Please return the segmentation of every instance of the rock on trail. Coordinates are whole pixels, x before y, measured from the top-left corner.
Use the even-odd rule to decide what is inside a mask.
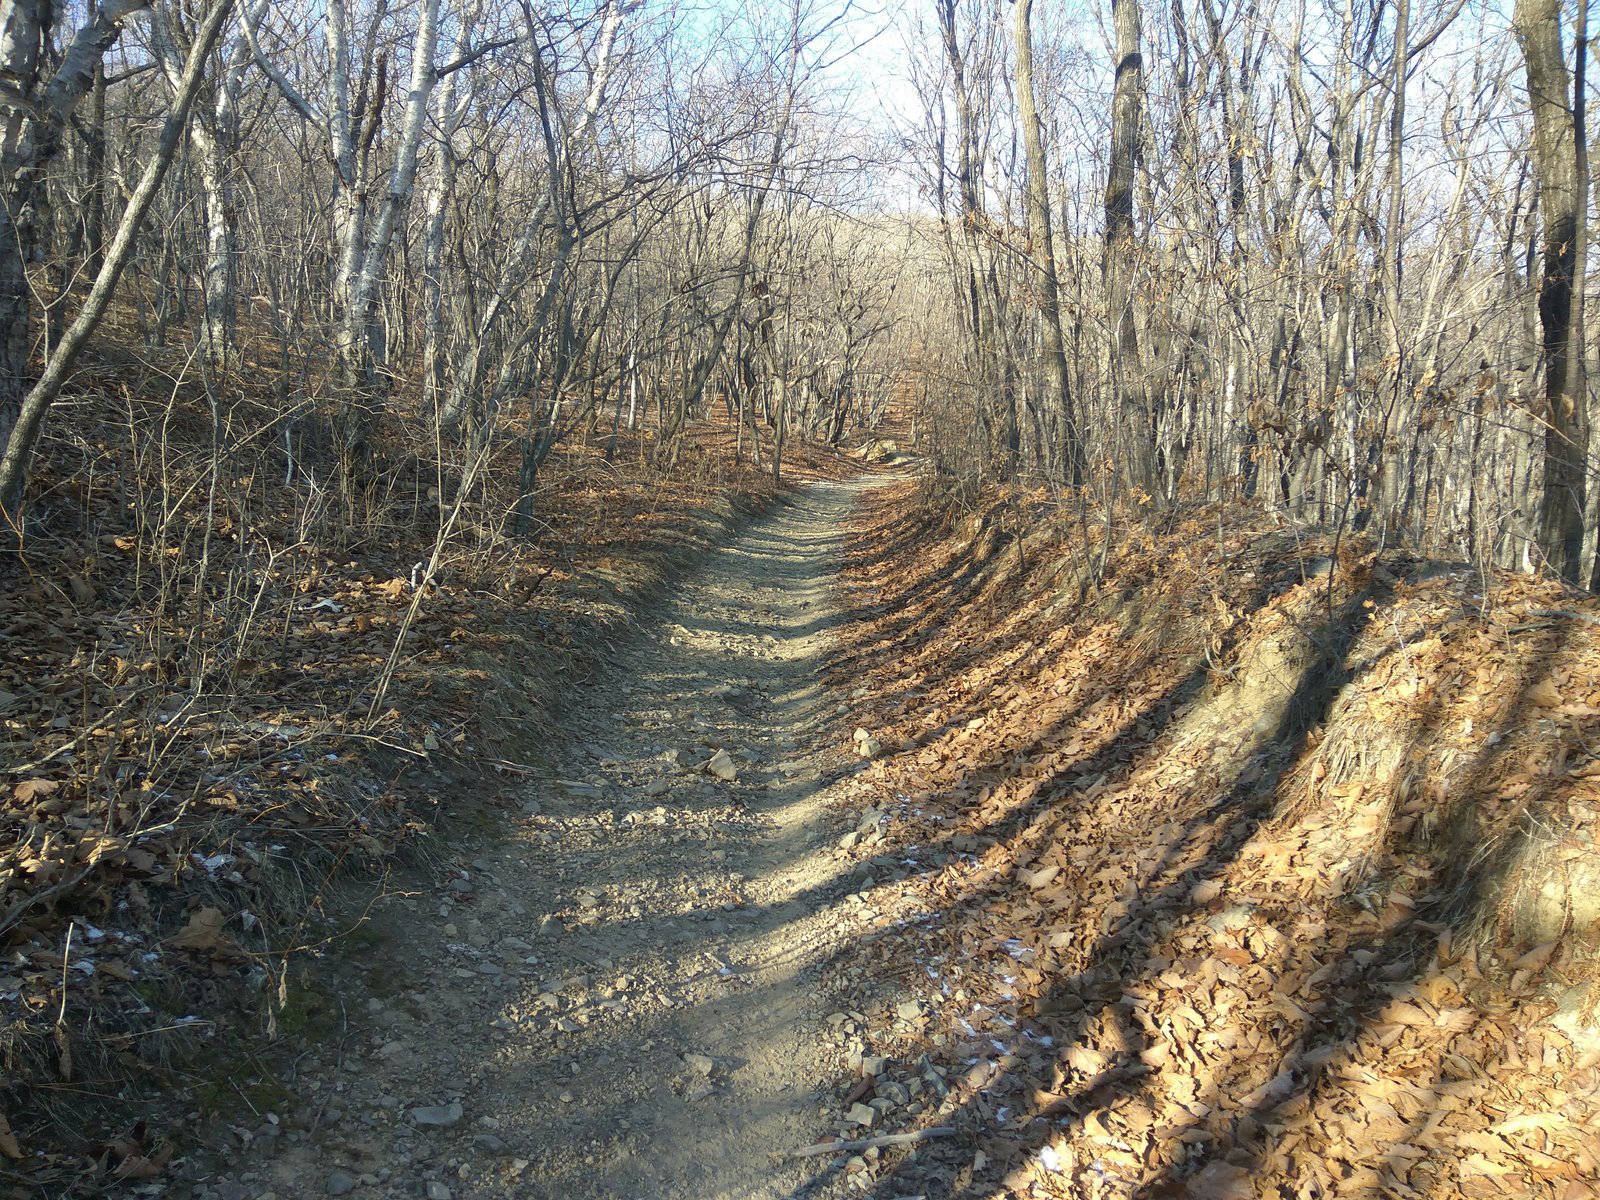
[[[255,1133],[243,1159],[213,1159],[194,1196],[254,1200],[267,1196],[673,1198],[748,1200],[851,1192],[832,1159],[792,1159],[786,1153],[876,1121],[828,1111],[822,1089],[833,1080],[814,984],[822,961],[853,932],[841,902],[850,887],[827,830],[817,748],[842,718],[817,681],[833,611],[829,594],[859,484],[821,484],[754,524],[650,619],[600,683],[571,698],[548,784],[532,784],[509,828],[454,846],[444,870],[380,905],[371,918],[381,964],[349,961],[344,1041],[307,1055],[292,1083],[297,1113]]]

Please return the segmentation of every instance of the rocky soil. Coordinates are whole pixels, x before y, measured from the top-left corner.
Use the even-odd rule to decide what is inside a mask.
[[[828,999],[821,982],[828,961],[876,916],[861,894],[874,880],[856,845],[876,829],[859,768],[876,749],[818,680],[835,613],[832,584],[859,485],[819,484],[747,530],[622,648],[602,681],[569,696],[564,724],[547,732],[552,765],[527,781],[518,818],[458,843],[428,876],[392,882],[332,971],[330,1037],[297,1061],[282,1107],[227,1131],[212,1156],[191,1160],[189,1194],[211,1200],[324,1195],[363,1197],[792,1197],[849,1193],[863,1186],[876,1152],[794,1154],[823,1141],[870,1139],[936,1105],[944,1084],[932,1068],[891,1070],[860,1037],[865,1016]]]

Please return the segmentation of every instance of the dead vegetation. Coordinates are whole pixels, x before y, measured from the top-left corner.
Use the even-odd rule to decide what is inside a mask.
[[[1595,960],[1600,941],[1592,863],[1600,765],[1593,739],[1600,698],[1600,609],[1557,585],[1428,562],[1352,540],[1296,533],[1247,510],[1191,506],[1112,540],[1037,496],[986,497],[955,523],[911,486],[863,518],[845,588],[856,615],[834,669],[882,705],[868,725],[885,750],[867,773],[893,820],[887,838],[857,852],[916,865],[882,931],[841,966],[901,979],[927,1014],[901,1045],[872,1049],[911,1061],[928,1052],[959,1084],[928,1121],[964,1130],[876,1165],[875,1195],[1194,1197],[1597,1195],[1600,1056]]]
[[[330,470],[327,412],[274,408],[273,398],[247,391],[220,396],[193,382],[165,386],[149,362],[97,367],[80,377],[70,426],[45,448],[25,551],[5,564],[0,614],[0,1176],[27,1194],[47,1182],[68,1186],[160,1175],[172,1150],[171,1106],[152,1108],[152,1125],[130,1134],[153,1082],[198,1108],[225,1109],[241,1100],[214,1080],[282,1030],[303,1035],[309,998],[296,995],[295,962],[332,935],[319,908],[328,879],[351,871],[380,876],[396,859],[422,859],[441,821],[494,806],[499,780],[538,771],[547,723],[564,687],[591,672],[635,611],[690,560],[777,494],[768,471],[735,459],[733,433],[713,420],[689,428],[671,473],[652,466],[654,434],[595,429],[558,449],[540,472],[535,538],[509,536],[517,471],[510,443],[476,466],[446,447],[431,458],[403,411],[382,425],[375,474],[356,488]],[[787,466],[797,479],[854,471],[839,453],[791,444]]]

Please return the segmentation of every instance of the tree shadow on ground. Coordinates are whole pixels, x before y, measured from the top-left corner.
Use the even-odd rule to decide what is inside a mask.
[[[947,1195],[977,1195],[1058,1137],[1063,1127],[1100,1108],[1111,1097],[1134,1097],[1156,1047],[1124,996],[1170,966],[1151,956],[1166,922],[1209,912],[1209,905],[1194,903],[1197,886],[1222,877],[1261,823],[1271,815],[1271,797],[1290,760],[1280,754],[1271,767],[1248,782],[1220,780],[1206,790],[1214,801],[1181,823],[1181,832],[1166,838],[1167,848],[1142,876],[1128,881],[1122,900],[1102,915],[1103,933],[1080,954],[1081,969],[1053,977],[1031,1001],[1035,1038],[1049,1038],[1059,1047],[1086,1044],[1106,1061],[1093,1074],[1071,1080],[1066,1092],[1052,1091],[1053,1080],[1015,1081],[1015,1087],[977,1088],[942,1122],[954,1125],[963,1135],[916,1148],[877,1186],[876,1194],[901,1195],[961,1176],[973,1159],[976,1139],[985,1130],[989,1172],[965,1172],[970,1181]],[[1332,626],[1334,637],[1296,685],[1285,717],[1270,739],[1273,744],[1289,743],[1324,717],[1333,692],[1334,670],[1355,637],[1353,618],[1367,595],[1346,602]],[[1048,844],[1052,828],[1079,818],[1075,795],[1056,775],[1042,782],[1032,803],[984,832],[1004,845],[1014,843],[1023,824],[1042,817],[1045,832],[1036,841]],[[1029,887],[1014,875],[999,878],[987,891],[958,894],[949,902],[951,911],[989,909],[1004,905],[1012,891]],[[1159,740],[1177,706],[1165,702],[1162,719],[1131,747],[1114,737],[1088,768],[1141,753]],[[1196,683],[1192,676],[1175,694],[1192,695]],[[1027,1092],[1043,1092],[1043,1101],[1029,1101]]]
[[[930,807],[964,832],[943,842],[947,862],[978,845],[989,848],[980,866],[942,872],[933,924],[971,930],[944,970],[959,962],[966,1001],[1013,992],[1014,1006],[992,1003],[971,1018],[934,996],[936,1042],[906,1038],[967,1076],[958,1101],[927,1120],[958,1132],[904,1151],[874,1183],[871,1195],[992,1196],[1008,1190],[1039,1195],[1223,1196],[1287,1162],[1326,1189],[1371,1194],[1432,1179],[1421,1145],[1481,1082],[1412,1045],[1416,1038],[1476,1037],[1485,1022],[1454,992],[1461,937],[1504,893],[1519,839],[1500,833],[1486,850],[1472,810],[1517,756],[1492,737],[1446,774],[1435,760],[1443,723],[1460,714],[1428,690],[1352,750],[1354,766],[1323,762],[1326,726],[1360,737],[1359,691],[1346,684],[1411,669],[1411,646],[1432,632],[1407,609],[1393,619],[1394,576],[1335,569],[1316,657],[1297,674],[1292,698],[1258,754],[1208,763],[1170,797],[1171,819],[1160,834],[1163,795],[1148,793],[1176,775],[1159,761],[1185,749],[1175,724],[1205,683],[1194,674],[1153,698],[1142,692],[1090,760],[1068,754],[1046,769],[1016,749],[1047,750],[1132,673],[1123,655],[1060,709],[1039,703],[960,770],[924,772],[922,751],[949,741],[960,720],[935,713],[930,727],[900,741],[914,763],[886,773],[886,787],[926,773]],[[1045,623],[1010,623],[981,644],[950,650],[932,636],[938,624],[978,623],[994,573],[955,572],[948,562],[936,574],[947,586],[917,593],[927,607],[874,623],[840,654],[841,674],[883,677],[904,711],[961,697],[966,714],[1016,704],[1017,690],[1040,683],[1019,642],[1047,643]],[[1121,892],[1097,910],[1071,894],[1043,907],[1029,896],[1060,830],[1102,821],[1105,846],[1076,876],[1070,868],[1052,885],[1069,891],[1098,869],[1120,882]],[[1310,850],[1348,851],[1330,870],[1322,924],[1310,923],[1294,889],[1234,888],[1275,864],[1273,839],[1305,835]],[[1551,677],[1558,637],[1524,652],[1496,692],[1505,698],[1487,729],[1528,727],[1529,692]],[[1242,1017],[1221,1027],[1172,1028],[1154,997],[1232,988]],[[1305,568],[1298,552],[1273,587],[1263,575],[1238,607],[1242,630]],[[868,941],[851,960],[877,962],[910,952],[917,937],[949,949],[931,935],[891,929]],[[1010,653],[1022,678],[1004,689],[957,678],[976,661]],[[1403,1086],[1363,1065],[1398,1042],[1420,1061]],[[1309,1128],[1354,1091],[1363,1098],[1337,1143]],[[1347,790],[1360,827],[1332,828],[1320,791]],[[1370,778],[1377,762],[1396,771],[1364,804],[1355,780]],[[1371,613],[1395,622],[1391,644],[1361,638]],[[975,987],[987,973],[1026,976],[1016,989]],[[1549,771],[1526,784],[1534,807],[1554,786]],[[1127,804],[1131,825],[1107,820],[1106,796]],[[880,610],[912,593],[890,581],[880,588]],[[857,574],[885,560],[857,544]],[[1433,883],[1425,895],[1408,895],[1408,877]],[[1170,1085],[1176,1074],[1186,1106],[1173,1107]],[[1320,1148],[1333,1145],[1346,1157],[1322,1163]],[[1174,1046],[1192,1048],[1193,1061],[1173,1062]],[[1060,951],[1022,959],[1017,948]]]

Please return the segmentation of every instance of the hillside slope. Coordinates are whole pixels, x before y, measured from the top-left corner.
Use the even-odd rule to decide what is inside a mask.
[[[580,431],[551,455],[539,479],[535,536],[512,536],[518,462],[509,442],[458,486],[453,461],[422,458],[398,417],[379,428],[383,472],[370,494],[342,490],[304,431],[328,422],[274,410],[264,389],[227,395],[212,424],[194,387],[163,393],[112,357],[81,373],[75,423],[46,439],[24,551],[0,563],[0,1195],[168,1176],[198,1119],[269,1108],[282,1087],[270,1042],[302,1046],[328,1016],[306,1011],[305,971],[352,923],[325,903],[338,878],[382,879],[400,864],[443,870],[456,833],[494,821],[509,790],[540,770],[555,749],[549,730],[566,694],[596,675],[641,614],[714,548],[785,494],[715,420],[683,432],[676,469],[653,464],[654,432]],[[861,468],[840,452],[796,441],[788,448],[788,478],[842,477]]]
[[[1545,583],[1478,573],[1280,528],[1258,514],[1198,507],[1114,536],[1039,500],[991,498],[962,519],[909,484],[860,521],[844,594],[854,618],[832,668],[854,698],[871,807],[848,815],[837,853],[875,870],[878,886],[861,891],[878,931],[835,966],[841,1056],[870,1069],[855,1091],[911,1082],[930,1140],[851,1166],[871,1195],[1102,1197],[1589,1196],[1600,1194],[1600,1035],[1596,1028],[1596,806],[1600,799],[1600,606]],[[946,1095],[930,1069],[958,1080]]]

